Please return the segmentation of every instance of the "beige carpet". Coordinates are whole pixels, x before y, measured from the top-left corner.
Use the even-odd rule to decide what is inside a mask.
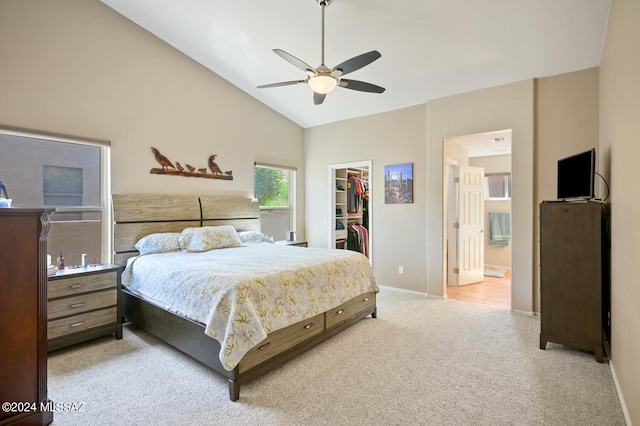
[[[592,354],[551,344],[545,351],[539,349],[539,317],[528,317],[503,310],[451,300],[428,299],[418,294],[383,288],[379,296],[378,318],[365,320],[263,377],[242,387],[239,402],[229,402],[226,379],[140,330],[126,326],[124,340],[104,338],[52,353],[49,357],[49,396],[55,402],[85,402],[82,411],[54,413],[54,425],[453,425],[624,425],[624,420],[608,365],[597,363]]]

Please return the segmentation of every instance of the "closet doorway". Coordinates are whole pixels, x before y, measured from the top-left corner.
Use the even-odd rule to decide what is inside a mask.
[[[372,183],[372,160],[333,164],[329,165],[329,193],[330,219],[328,237],[328,247],[338,249],[348,249],[360,252],[367,256],[371,265],[373,257],[373,203],[372,196],[373,192]]]
[[[445,268],[446,297],[474,303],[490,305],[509,309],[511,305],[511,237],[510,233],[511,213],[511,130],[505,130],[447,138],[444,140],[443,187],[444,226],[446,247]],[[463,248],[459,244],[460,222],[460,182],[455,178],[468,166],[484,170],[484,193],[482,207],[484,211],[480,219],[482,244],[481,273],[472,280],[461,279],[461,270],[469,265],[463,264],[465,259],[472,256],[462,256]]]

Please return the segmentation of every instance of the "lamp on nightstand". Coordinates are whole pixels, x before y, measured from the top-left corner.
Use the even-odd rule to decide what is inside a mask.
[[[4,182],[0,181],[0,208],[6,208],[11,207],[12,200],[8,198],[8,193],[7,195],[6,186],[2,183]]]

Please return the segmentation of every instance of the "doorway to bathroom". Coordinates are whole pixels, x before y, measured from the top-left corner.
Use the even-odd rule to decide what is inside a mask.
[[[504,130],[446,138],[444,142],[444,185],[443,198],[446,240],[446,296],[453,299],[507,309],[511,308],[511,158],[511,130]],[[469,189],[468,183],[476,184]]]

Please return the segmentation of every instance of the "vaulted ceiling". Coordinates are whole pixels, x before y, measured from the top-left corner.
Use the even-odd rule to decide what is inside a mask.
[[[275,48],[282,49],[315,68],[321,63],[321,10],[315,0],[101,0],[107,5],[208,68],[252,96],[305,128],[332,122],[425,103],[432,99],[532,78],[539,78],[594,67],[600,64],[611,0],[334,0],[325,10],[325,63],[330,68],[365,51],[378,50],[383,56],[369,65],[350,74],[348,78],[372,83],[387,88],[381,95],[339,88],[328,94],[322,105],[313,105],[313,91],[304,84],[258,90],[258,85],[306,78],[306,74],[274,53]]]

